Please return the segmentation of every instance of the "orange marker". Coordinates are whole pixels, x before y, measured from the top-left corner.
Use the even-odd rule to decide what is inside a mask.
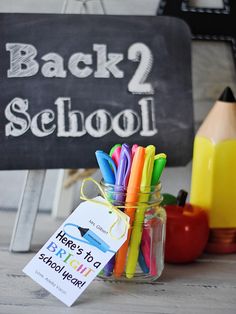
[[[135,153],[132,164],[130,176],[127,188],[127,194],[125,203],[129,208],[125,208],[125,212],[130,218],[130,226],[132,226],[134,220],[135,214],[135,208],[131,208],[132,205],[136,205],[139,198],[140,185],[141,183],[143,166],[145,157],[145,148],[141,147],[138,147]],[[116,260],[114,270],[114,274],[116,277],[120,277],[124,271],[125,267],[127,253],[128,251],[128,247],[131,234],[131,229],[129,229],[127,239],[121,247],[116,255]]]

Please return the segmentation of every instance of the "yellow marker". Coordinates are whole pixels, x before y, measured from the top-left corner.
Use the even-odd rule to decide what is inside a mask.
[[[194,145],[191,192],[190,202],[207,210],[209,214],[209,218],[210,228],[236,228],[236,102],[234,97],[230,88],[226,88],[225,90],[210,112],[197,133],[195,138]]]
[[[126,278],[132,278],[134,275],[138,258],[140,245],[142,236],[142,232],[144,219],[145,211],[148,205],[147,204],[149,197],[152,174],[154,162],[155,150],[155,146],[150,145],[145,148],[145,157],[140,188],[140,195],[138,200],[139,208],[136,209],[132,233],[131,235],[129,251],[127,259],[126,270]]]

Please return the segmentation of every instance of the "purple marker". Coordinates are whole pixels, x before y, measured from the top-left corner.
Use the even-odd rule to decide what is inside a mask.
[[[115,185],[114,192],[114,200],[113,202],[115,206],[123,205],[125,200],[125,192],[127,187],[130,174],[132,159],[130,146],[126,144],[123,144],[121,150],[120,157],[117,170]],[[107,276],[111,276],[114,268],[115,262],[115,254],[106,265],[103,270],[104,270],[104,275]]]
[[[114,192],[115,192],[115,205],[123,205],[125,198],[125,196],[124,191],[125,193],[127,187],[130,174],[131,167],[132,161],[131,150],[128,144],[123,144],[121,150],[119,162],[117,170],[117,174],[116,176]]]

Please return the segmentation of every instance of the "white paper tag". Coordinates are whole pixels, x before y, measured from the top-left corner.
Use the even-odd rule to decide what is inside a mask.
[[[80,204],[76,209],[59,228],[26,266],[22,271],[25,273],[68,306],[71,306],[97,275],[111,258],[118,250],[127,238],[127,229],[124,220],[119,220],[112,230],[112,236],[108,231],[118,216],[110,210],[106,205],[97,204],[87,201]],[[104,203],[103,197],[97,197],[93,200],[97,200]],[[120,240],[119,237],[125,232],[124,236]],[[127,222],[130,220],[127,215]]]

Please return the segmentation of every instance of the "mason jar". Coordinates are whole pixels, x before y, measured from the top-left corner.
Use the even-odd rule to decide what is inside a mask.
[[[130,218],[130,225],[127,239],[118,251],[107,264],[99,275],[100,278],[108,280],[139,282],[151,282],[157,280],[162,273],[164,266],[164,249],[165,241],[166,219],[166,214],[164,208],[160,206],[162,200],[161,189],[161,182],[155,186],[141,187],[142,192],[133,190],[133,195],[127,195],[126,191],[121,187],[101,182],[101,187],[106,196],[114,205],[127,214]]]

